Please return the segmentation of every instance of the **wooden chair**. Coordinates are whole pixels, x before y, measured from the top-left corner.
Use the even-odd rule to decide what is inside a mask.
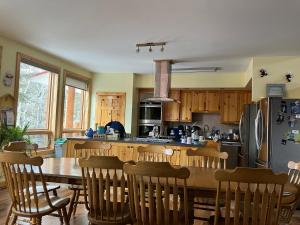
[[[130,212],[135,223],[140,225],[176,224],[189,224],[188,209],[188,197],[186,185],[186,180],[190,174],[189,170],[185,168],[174,169],[168,162],[151,162],[141,161],[134,165],[127,163],[124,166],[124,170],[127,175],[128,187],[129,192]],[[183,191],[181,196],[179,196],[180,191],[178,185],[180,181],[183,187]]]
[[[291,197],[293,198],[291,202],[292,203],[282,205],[281,212],[280,210],[280,215],[279,219],[280,223],[282,223],[289,224],[294,213],[296,209],[300,199],[300,162],[295,163],[297,162],[290,161],[288,164],[289,171],[288,173],[289,179],[289,183],[292,184],[296,185],[298,189],[298,193],[294,196],[292,194],[284,192],[284,197],[288,197],[287,198]]]
[[[30,144],[24,141],[16,141],[14,142],[9,142],[9,144],[2,147],[4,148],[1,148],[5,151],[23,152],[24,152],[31,156],[33,155],[32,152],[33,150],[36,156],[37,155],[38,145],[36,144]]]
[[[220,168],[226,169],[226,165],[228,157],[228,153],[224,152],[220,152],[215,149],[217,148],[209,147],[204,147],[196,150],[188,149],[186,153],[188,162],[187,161],[188,166],[200,167],[203,168],[209,168],[222,169]]]
[[[63,216],[64,222],[68,225],[69,221],[67,216],[66,207],[70,200],[69,198],[63,198],[55,196],[50,196],[42,173],[41,166],[44,160],[40,157],[29,158],[25,153],[11,152],[0,153],[0,161],[6,180],[8,189],[12,202],[10,210],[13,214],[13,219],[12,224],[15,224],[18,216],[23,217],[30,218],[33,224],[41,225],[42,217],[51,214],[56,211],[60,212],[57,216],[60,216],[61,210]],[[39,181],[44,190],[42,196],[37,190],[37,185]],[[8,224],[9,220],[5,222]]]
[[[98,141],[89,141],[82,143],[83,144],[78,143],[74,145],[74,154],[75,158],[79,159],[80,158],[87,158],[94,155],[99,156],[110,156],[111,154],[111,144],[105,144]],[[79,204],[85,204],[85,202],[84,201],[80,201],[80,197],[83,196],[83,187],[80,185],[73,185],[69,186],[69,188],[73,193],[71,199],[70,205],[68,213],[69,219],[73,213],[74,216],[76,213],[78,203]]]
[[[145,147],[139,146],[137,150],[138,154],[138,161],[142,161],[161,162],[167,162],[171,163],[174,152],[172,149],[167,149],[163,146],[159,145],[150,145]]]
[[[273,225],[277,225],[278,223],[280,209],[284,186],[288,179],[288,174],[274,174],[271,169],[251,168],[237,168],[233,171],[225,170],[218,170],[215,174],[215,179],[219,182],[218,187],[216,201],[216,214],[214,222],[215,225],[219,225],[225,223],[225,225],[233,224],[237,225],[242,224],[246,224]],[[225,221],[219,221],[219,211],[220,201],[223,195],[225,198]],[[232,200],[234,200],[234,208],[231,207]],[[231,218],[230,214],[233,214],[233,219]],[[223,193],[225,190],[225,197]]]
[[[24,141],[14,141],[16,142],[11,142],[7,145],[3,146],[3,151],[6,152],[19,152],[28,154],[29,152],[29,156],[32,156],[32,151],[36,152],[35,153],[36,156],[37,154],[38,145],[36,144],[30,144]],[[60,185],[52,184],[47,184],[47,188],[48,192],[53,192],[54,197],[55,196],[58,196],[57,191],[60,187]],[[44,190],[42,185],[37,185],[36,188],[37,193],[42,194]],[[11,215],[11,213],[7,215],[7,221],[8,221]],[[61,222],[63,222],[62,220],[62,216],[61,218]]]
[[[188,162],[187,161],[188,166],[191,166],[205,168],[226,169],[226,164],[228,157],[228,153],[224,152],[220,152],[215,149],[217,148],[209,147],[204,147],[196,150],[188,149],[186,153]],[[195,196],[193,206],[194,204],[195,214],[194,219],[200,220],[209,221],[211,216],[213,216],[215,212],[215,196]]]
[[[126,197],[125,190],[126,182],[123,170],[123,162],[119,160],[117,156],[92,156],[88,159],[79,159],[79,164],[82,169],[82,186],[83,184],[86,207],[89,211],[88,216],[90,224],[126,224],[131,223],[131,219],[129,211],[129,207],[128,198]]]

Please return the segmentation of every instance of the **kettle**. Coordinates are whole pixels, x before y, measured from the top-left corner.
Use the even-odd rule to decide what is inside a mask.
[[[90,128],[85,131],[85,135],[90,138],[92,138],[94,134],[94,132],[92,128]]]

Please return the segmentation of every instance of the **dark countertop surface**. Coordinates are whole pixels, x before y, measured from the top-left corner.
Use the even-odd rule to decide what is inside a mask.
[[[192,147],[201,147],[205,146],[207,142],[203,142],[195,144],[184,144],[179,142],[173,141],[168,143],[152,142],[141,141],[136,139],[136,137],[128,138],[121,138],[117,139],[113,138],[91,138],[84,136],[80,136],[78,137],[68,137],[67,140],[89,141],[101,141],[112,142],[121,143],[140,144],[145,144],[162,145],[173,146]]]

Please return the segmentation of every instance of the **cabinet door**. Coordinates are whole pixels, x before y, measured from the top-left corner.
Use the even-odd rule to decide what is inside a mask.
[[[169,103],[165,103],[164,106],[164,120],[167,121],[179,121],[180,108],[180,104],[177,102],[171,102]],[[171,90],[169,96],[169,97],[174,99],[180,101],[180,90]]]
[[[119,93],[121,94],[115,93],[97,93],[96,111],[95,122],[102,126],[104,126],[109,122],[115,120],[121,122],[124,126],[125,118],[125,93]]]
[[[251,91],[240,91],[239,94],[239,100],[238,113],[239,117],[242,113],[244,109],[244,104],[250,104],[252,101]]]
[[[180,114],[180,121],[185,122],[192,122],[192,92],[190,91],[181,91],[181,97]]]
[[[209,112],[219,112],[220,110],[220,92],[218,91],[207,91],[206,96],[206,111]]]
[[[205,112],[206,110],[206,106],[205,108],[206,102],[206,92],[204,91],[193,91],[192,94],[192,112]]]
[[[237,91],[227,91],[222,93],[222,101],[221,114],[222,122],[225,123],[238,123],[239,119],[238,110],[239,92]]]

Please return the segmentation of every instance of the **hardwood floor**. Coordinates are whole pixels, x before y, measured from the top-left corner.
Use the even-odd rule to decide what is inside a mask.
[[[5,221],[10,202],[9,196],[7,191],[4,189],[0,189],[0,225],[5,224]],[[79,205],[78,208],[77,212],[75,217],[72,217],[70,221],[70,225],[88,225],[87,215],[87,211],[85,210],[84,205]],[[55,217],[48,216],[44,216],[43,219],[42,224],[44,225],[48,225],[59,224],[59,219]],[[297,211],[290,225],[300,225],[300,211]],[[69,196],[72,194],[71,193],[66,187],[62,187],[59,191],[59,195],[62,196]],[[199,221],[198,221],[194,223],[196,224],[194,225],[204,225],[206,224]],[[19,224],[23,224],[25,223],[21,223]]]

